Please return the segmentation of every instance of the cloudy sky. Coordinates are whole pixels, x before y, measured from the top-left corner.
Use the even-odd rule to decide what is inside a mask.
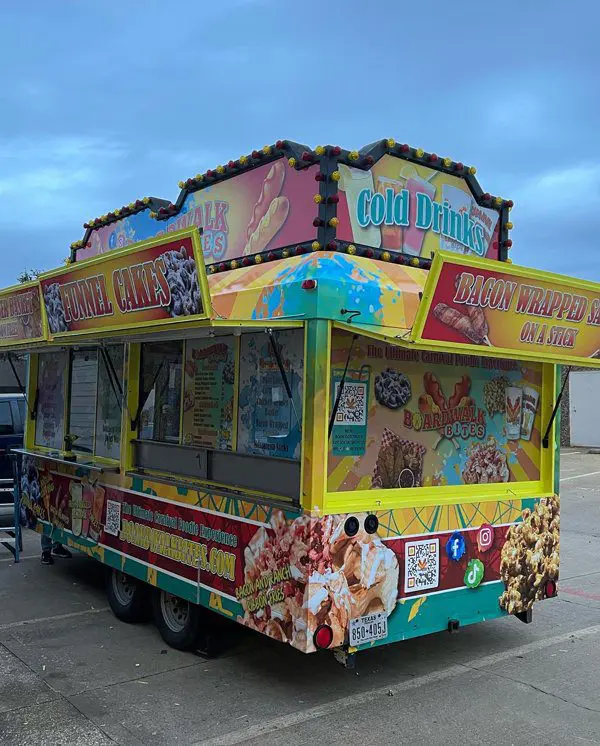
[[[504,0],[500,3],[387,0],[181,0],[171,3],[161,0],[0,0],[0,63],[3,74],[0,101],[0,284],[11,284],[24,268],[47,269],[62,263],[72,241],[82,238],[83,222],[147,194],[175,200],[178,181],[281,138],[312,145],[331,143],[355,149],[385,136],[475,165],[483,189],[514,200],[514,262],[600,280],[600,254],[597,249],[600,199],[600,45],[597,38],[600,4],[591,0]]]

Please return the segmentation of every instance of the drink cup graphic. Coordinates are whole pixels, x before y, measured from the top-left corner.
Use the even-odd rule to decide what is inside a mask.
[[[358,243],[375,248],[381,247],[381,231],[379,226],[369,225],[363,227],[358,223],[357,208],[359,195],[363,189],[369,189],[374,192],[373,172],[353,168],[340,164],[339,169],[341,177],[339,184],[340,189],[346,193],[348,208],[350,217],[353,240]]]
[[[442,203],[448,203],[451,210],[461,216],[466,213],[470,215],[473,203],[471,196],[461,189],[445,183],[442,188]],[[443,250],[452,251],[458,253],[470,253],[469,248],[459,241],[449,236],[442,235],[440,239],[440,248]],[[458,226],[452,226],[452,220],[449,228],[453,235],[463,235]]]
[[[403,239],[404,229],[398,225],[389,225],[383,224],[381,228],[382,248],[400,251],[403,246]],[[404,182],[391,178],[380,176],[377,181],[378,192],[387,197],[387,190],[391,189],[394,194],[399,194],[404,187]]]
[[[409,226],[404,230],[403,247],[404,253],[417,256],[421,254],[426,231],[416,227],[417,211],[417,194],[421,193],[426,195],[433,200],[437,188],[428,181],[418,177],[414,167],[409,166],[404,168],[401,175],[406,177],[406,188],[409,193],[409,201],[410,207],[409,216]],[[430,177],[432,178],[438,173],[436,172]],[[414,175],[408,176],[413,171]]]
[[[522,420],[520,437],[525,440],[530,440],[537,410],[539,399],[539,393],[532,387],[527,386],[523,388],[522,405]]]
[[[522,407],[523,389],[516,387],[506,387],[505,392],[506,399],[505,408],[505,413],[506,435],[509,440],[516,440],[520,439],[521,429]]]

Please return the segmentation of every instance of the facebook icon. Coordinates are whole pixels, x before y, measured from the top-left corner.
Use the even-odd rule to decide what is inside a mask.
[[[459,561],[465,553],[466,547],[463,535],[459,532],[454,532],[450,537],[446,545],[446,550],[449,558],[455,561]]]

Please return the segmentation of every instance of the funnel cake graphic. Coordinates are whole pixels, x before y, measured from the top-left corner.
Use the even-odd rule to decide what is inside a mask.
[[[274,511],[269,527],[260,528],[246,547],[244,581],[248,594],[241,602],[245,612],[240,621],[250,627],[308,652],[314,651],[313,636],[319,624],[328,624],[333,632],[332,648],[345,642],[349,620],[375,611],[385,611],[389,616],[397,600],[399,571],[397,557],[377,536],[367,534],[362,527],[356,536],[348,537],[344,531],[345,516],[329,516],[319,519],[301,516],[288,524],[282,511]],[[266,589],[267,579],[285,577]],[[365,515],[356,516],[363,527]]]

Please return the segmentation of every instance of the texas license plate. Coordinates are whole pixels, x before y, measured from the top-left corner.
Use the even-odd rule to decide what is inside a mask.
[[[351,646],[356,646],[377,640],[384,639],[388,636],[387,619],[387,615],[384,611],[375,613],[356,618],[350,621],[349,632],[349,642]]]

